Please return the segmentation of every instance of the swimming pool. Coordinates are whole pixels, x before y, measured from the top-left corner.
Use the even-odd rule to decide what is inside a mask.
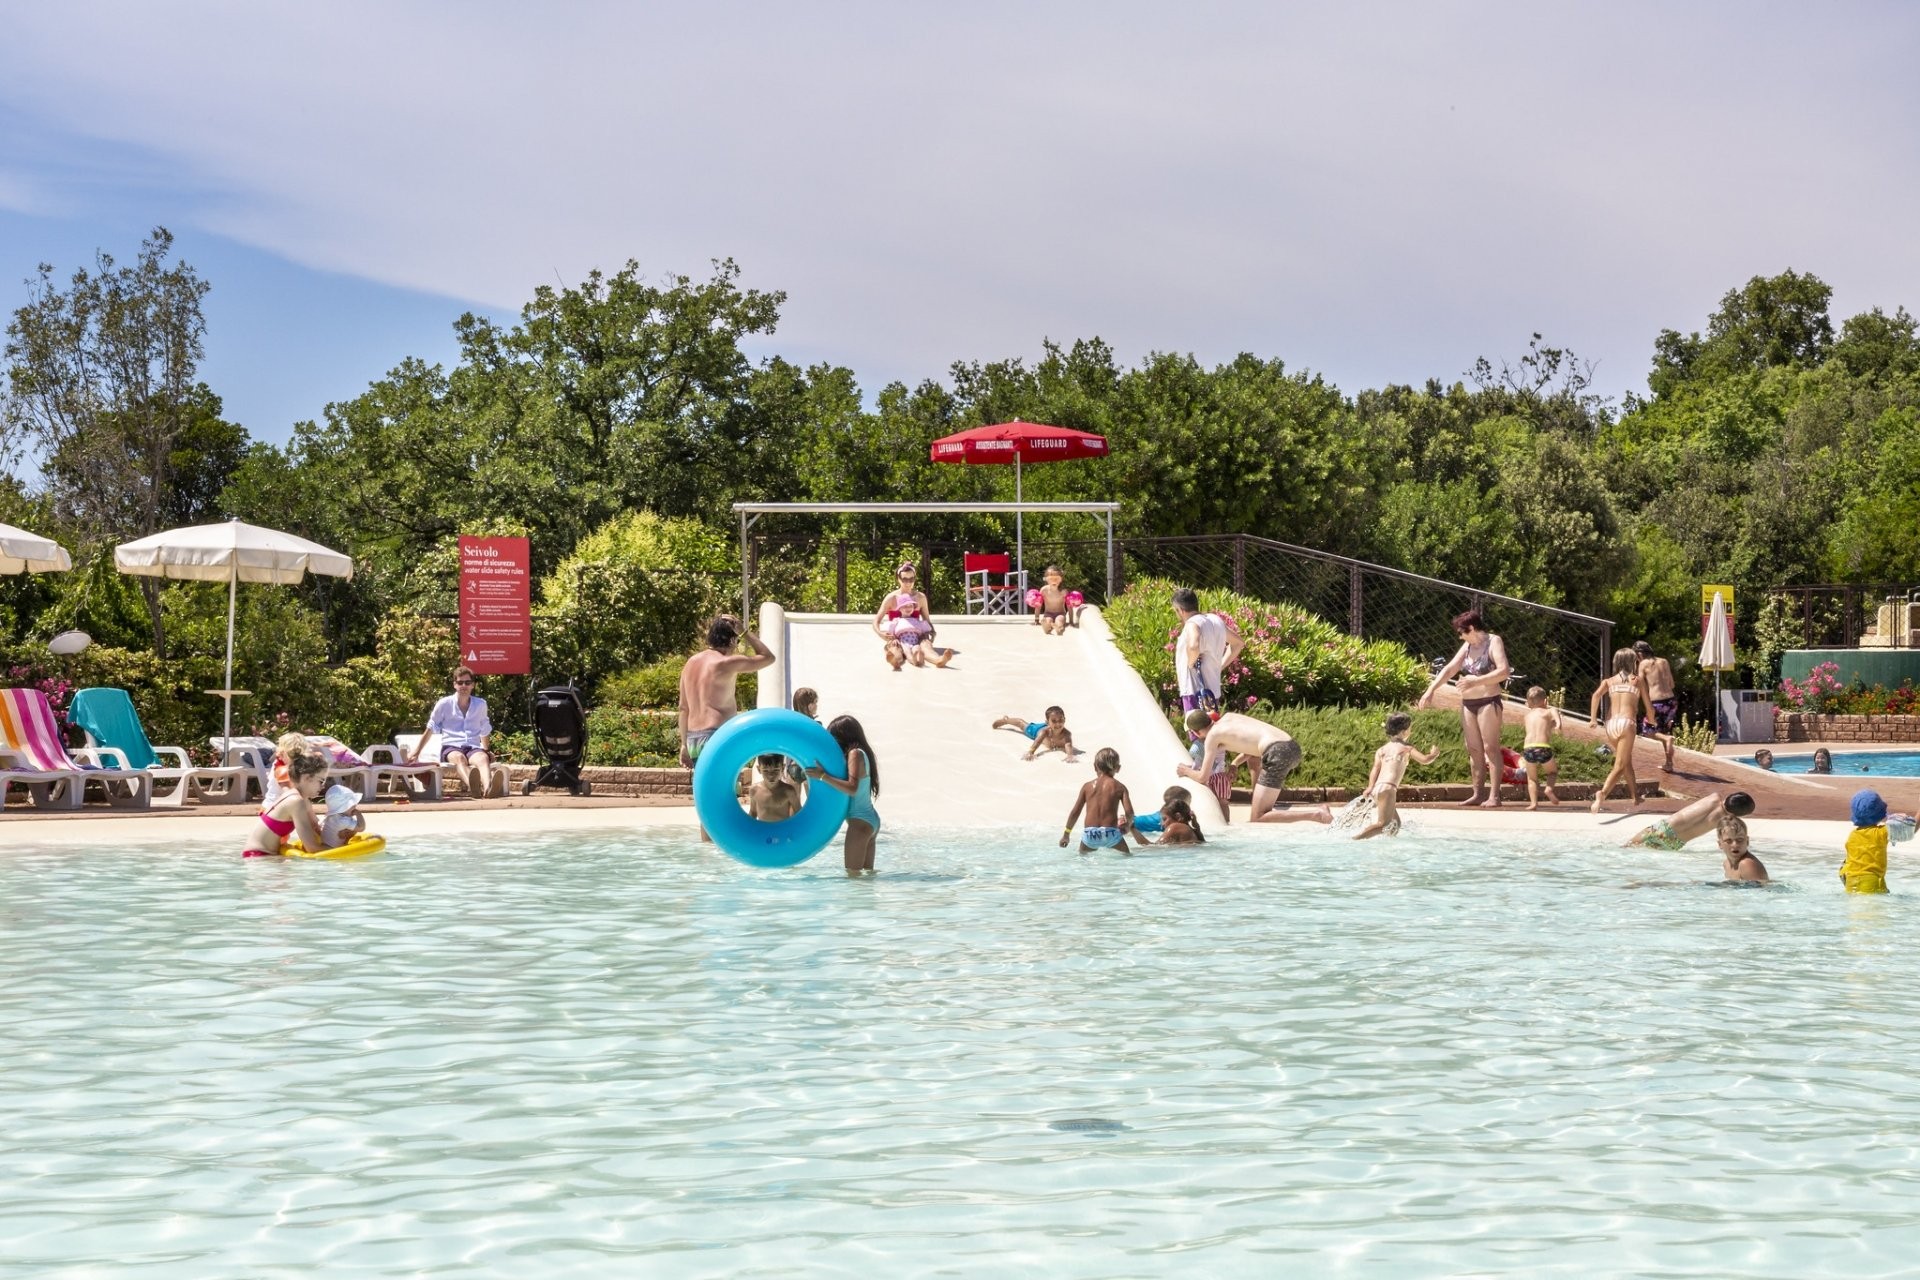
[[[406,840],[367,863],[296,863],[170,852],[13,851],[0,858],[0,956],[7,1035],[0,1043],[0,1269],[15,1275],[689,1276],[986,1274],[1047,1277],[1646,1273],[1739,1276],[1906,1273],[1920,1226],[1920,986],[1909,981],[1920,930],[1912,896],[1843,897],[1833,850],[1761,848],[1784,891],[1705,889],[1718,856],[1571,847],[1566,836],[1488,842],[1421,836],[1355,847],[1312,833],[1237,833],[1203,850],[1075,857],[1029,836],[906,832],[888,827],[876,880],[847,882],[826,858],[785,873],[745,871],[671,830],[520,841]]]
[[[1920,753],[1891,751],[1835,752],[1832,757],[1833,773],[1837,775],[1876,775],[1894,777],[1920,777]],[[1810,774],[1812,766],[1812,752],[1775,755],[1774,772],[1793,774]],[[1740,763],[1752,765],[1755,760],[1750,756],[1740,758]]]

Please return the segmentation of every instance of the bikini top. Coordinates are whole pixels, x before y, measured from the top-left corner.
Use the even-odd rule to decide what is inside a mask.
[[[296,826],[294,821],[274,818],[269,811],[263,810],[259,815],[259,820],[262,825],[282,839],[288,838],[295,830]]]
[[[1463,674],[1470,676],[1479,676],[1491,673],[1494,669],[1495,665],[1491,655],[1491,637],[1481,643],[1478,654],[1469,646],[1467,652],[1467,657],[1461,668]]]

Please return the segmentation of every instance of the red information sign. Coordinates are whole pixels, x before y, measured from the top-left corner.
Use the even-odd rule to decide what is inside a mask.
[[[531,675],[529,542],[524,538],[460,537],[459,622],[461,661],[478,674]]]

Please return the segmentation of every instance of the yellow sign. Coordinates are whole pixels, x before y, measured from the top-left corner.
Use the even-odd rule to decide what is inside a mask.
[[[1733,585],[1709,584],[1702,587],[1701,604],[1701,611],[1703,615],[1711,613],[1713,598],[1716,593],[1722,596],[1728,617],[1732,618],[1735,613],[1735,594]]]

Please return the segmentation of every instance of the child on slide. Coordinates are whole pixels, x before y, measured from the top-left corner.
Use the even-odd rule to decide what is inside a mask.
[[[1028,603],[1033,612],[1033,620],[1046,634],[1063,635],[1068,626],[1074,619],[1081,598],[1079,592],[1070,592],[1064,588],[1062,571],[1057,565],[1049,564],[1043,572],[1043,586],[1028,593]]]
[[[1127,788],[1116,779],[1121,760],[1113,748],[1101,748],[1094,756],[1095,777],[1081,788],[1071,809],[1058,846],[1065,848],[1071,838],[1075,824],[1085,812],[1086,822],[1081,832],[1078,853],[1085,854],[1097,849],[1113,848],[1124,854],[1132,853],[1124,838],[1125,829],[1133,825],[1135,816]]]
[[[1063,753],[1068,763],[1075,761],[1081,753],[1073,745],[1071,732],[1065,726],[1064,710],[1057,705],[1046,708],[1043,722],[1028,722],[1016,715],[1003,715],[993,722],[993,729],[1013,729],[1023,732],[1033,743],[1023,758],[1031,762],[1039,751],[1059,750]]]

